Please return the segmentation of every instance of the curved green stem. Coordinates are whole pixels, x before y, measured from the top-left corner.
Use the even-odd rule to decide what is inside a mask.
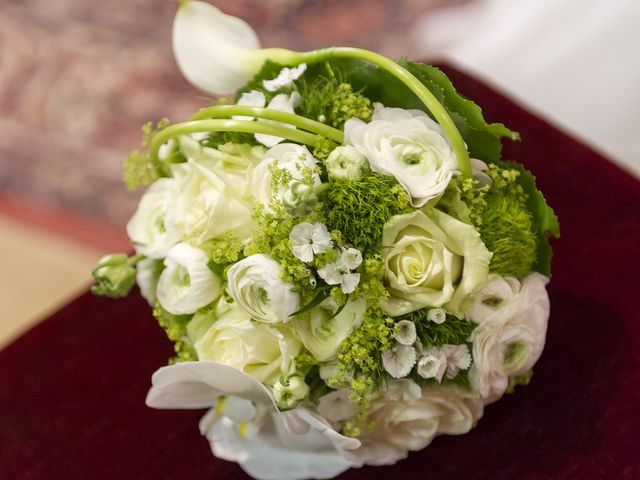
[[[339,144],[342,144],[344,140],[344,135],[342,131],[317,121],[298,115],[273,109],[248,106],[238,105],[221,105],[217,106],[213,106],[202,109],[193,115],[190,119],[191,121],[212,118],[227,118],[233,116],[242,116],[260,118],[286,123],[296,127],[330,139]]]
[[[471,164],[465,143],[453,120],[445,108],[425,86],[411,73],[397,63],[377,53],[363,49],[348,47],[332,47],[308,52],[295,52],[283,49],[265,49],[261,52],[265,57],[281,63],[292,65],[303,63],[315,63],[334,58],[357,58],[375,64],[388,72],[403,82],[424,104],[442,128],[450,143],[458,161],[458,167],[463,176],[471,177],[472,173]]]
[[[158,171],[162,171],[162,165],[158,157],[159,148],[173,137],[186,134],[205,132],[227,131],[253,133],[272,135],[314,147],[319,137],[311,133],[283,126],[253,121],[212,119],[210,120],[201,120],[184,122],[172,125],[162,130],[155,135],[151,141],[149,147],[149,155],[154,166]]]

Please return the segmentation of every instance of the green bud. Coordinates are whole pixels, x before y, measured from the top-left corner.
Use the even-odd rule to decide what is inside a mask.
[[[111,254],[103,257],[98,263],[92,272],[92,274],[97,284],[91,287],[91,292],[99,296],[118,297],[123,297],[127,295],[135,283],[136,271],[135,264],[143,257],[135,256],[130,258],[124,254]]]
[[[283,196],[283,205],[286,211],[290,214],[298,217],[307,215],[313,211],[319,201],[314,187],[302,181],[294,180],[290,184],[288,189]]]
[[[298,373],[294,373],[285,377],[281,377],[279,381],[274,386],[274,398],[277,405],[280,410],[289,410],[294,408],[308,397],[310,389],[308,385],[306,384],[302,375]]]
[[[339,179],[351,181],[357,181],[361,179],[364,173],[366,173],[369,169],[366,157],[359,152],[355,147],[347,145],[338,147],[331,152],[325,162],[329,176],[335,179]]]

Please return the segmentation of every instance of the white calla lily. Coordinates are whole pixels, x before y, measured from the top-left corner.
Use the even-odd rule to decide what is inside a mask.
[[[183,1],[176,15],[173,26],[173,49],[179,68],[188,80],[202,90],[215,94],[233,92],[249,80],[258,71],[265,59],[259,55],[260,43],[258,37],[250,26],[239,18],[225,14],[217,8],[205,2],[195,1]]]
[[[161,409],[176,408],[193,409],[213,407],[200,421],[200,431],[209,440],[213,453],[219,458],[237,462],[249,475],[261,480],[294,480],[306,478],[331,478],[349,468],[362,466],[360,459],[347,459],[347,451],[360,448],[360,442],[356,439],[344,436],[335,431],[323,417],[302,408],[283,413],[276,411],[271,394],[267,388],[249,375],[231,367],[212,362],[184,362],[164,367],[154,373],[146,402],[148,406]],[[219,407],[221,397],[234,403],[229,408]],[[254,411],[256,416],[247,422],[247,415]],[[253,410],[247,407],[249,403],[253,406]]]

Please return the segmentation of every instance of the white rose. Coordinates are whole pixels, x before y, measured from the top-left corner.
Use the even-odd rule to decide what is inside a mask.
[[[282,375],[287,375],[295,371],[295,358],[300,350],[300,343],[296,338],[292,330],[286,327],[273,327],[269,325],[253,322],[243,309],[236,304],[226,302],[220,299],[215,312],[210,313],[216,318],[209,328],[194,344],[199,361],[211,361],[224,364],[245,372],[265,384],[274,385]]]
[[[275,192],[273,188],[272,181],[273,178],[271,170],[275,164],[277,168],[289,171],[293,180],[302,180],[303,176],[302,172],[306,167],[314,171],[313,176],[314,184],[319,185],[321,182],[319,175],[315,172],[316,164],[316,160],[306,147],[300,145],[288,143],[282,143],[268,150],[262,160],[253,171],[251,183],[251,192],[255,197],[258,203],[262,204],[267,211],[271,211],[269,206],[273,200],[277,200],[282,201],[289,193],[286,187],[282,186]]]
[[[548,281],[546,277],[538,273],[532,273],[523,280],[522,284],[514,278],[494,276],[475,295],[472,303],[467,310],[467,318],[479,324],[470,337],[473,344],[472,350],[474,362],[468,374],[473,387],[489,403],[498,399],[507,388],[509,377],[520,376],[528,372],[539,358],[544,347],[550,305],[545,286]]]
[[[334,316],[332,312],[321,307],[313,309],[310,313],[309,318],[297,319],[292,323],[292,327],[305,346],[317,360],[324,362],[334,358],[337,354],[341,344],[351,332],[361,324],[366,310],[366,302],[361,299],[354,301],[349,301],[338,315]]]
[[[370,453],[385,451],[386,463],[392,463],[406,456],[406,451],[416,451],[425,448],[438,434],[449,434],[454,435],[467,433],[482,415],[483,409],[482,401],[471,397],[464,392],[453,388],[423,388],[419,395],[408,392],[406,380],[390,382],[387,389],[372,403],[369,411],[368,420],[375,422],[375,429],[371,432],[365,432],[361,438],[363,445],[361,454],[365,463],[377,463],[375,458],[368,458]]]
[[[489,263],[492,255],[484,245],[478,232],[471,226],[461,222],[434,208],[428,215],[419,210],[408,214],[395,216],[388,220],[384,227],[382,244],[390,247],[383,250],[386,278],[391,295],[405,301],[394,302],[393,298],[384,306],[390,315],[395,316],[425,307],[438,307],[443,306],[449,311],[456,314],[460,313],[460,304],[464,298],[487,279],[489,271]]]
[[[229,294],[241,308],[256,320],[268,323],[282,323],[290,321],[290,316],[299,309],[299,294],[293,291],[293,285],[286,283],[281,278],[282,272],[279,263],[264,254],[256,254],[241,260],[230,267],[227,272]]]
[[[144,194],[134,214],[127,224],[127,233],[137,252],[147,257],[155,259],[161,259],[165,257],[169,249],[179,241],[179,235],[173,224],[175,204],[175,180],[168,178],[161,178],[151,185]]]
[[[247,192],[249,173],[257,163],[264,149],[241,146],[224,145],[216,149],[204,147],[190,137],[184,136],[180,139],[182,151],[188,159],[187,163],[172,165],[172,172],[176,182],[177,194],[175,206],[175,227],[183,239],[201,243],[211,239],[222,238],[228,230],[241,240],[249,239],[253,227],[252,206]]]
[[[355,146],[359,152],[367,157],[372,170],[387,175],[394,176],[410,195],[414,206],[421,207],[430,200],[442,194],[457,169],[457,161],[454,153],[438,124],[425,113],[419,110],[408,110],[397,108],[387,108],[376,102],[371,122],[366,123],[358,119],[349,119],[345,124],[345,143]]]
[[[164,309],[173,314],[190,314],[212,302],[220,295],[221,281],[208,267],[208,258],[203,251],[184,243],[180,243],[170,249],[164,262],[166,268],[162,272],[158,281],[156,294],[160,304]]]

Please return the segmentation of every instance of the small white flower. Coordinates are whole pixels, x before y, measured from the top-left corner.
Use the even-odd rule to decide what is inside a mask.
[[[311,262],[316,254],[324,252],[332,246],[331,238],[326,226],[321,223],[312,224],[307,222],[303,222],[293,227],[288,238],[292,244],[292,252],[295,257],[306,263]]]
[[[281,88],[288,87],[292,85],[294,81],[298,79],[306,70],[307,66],[304,62],[293,68],[283,68],[275,78],[271,80],[263,80],[263,85],[266,90],[270,92],[274,92]]]
[[[446,320],[446,311],[440,308],[432,308],[434,309],[430,309],[427,315],[427,320],[433,322],[437,324],[441,324],[445,322]]]
[[[278,94],[270,101],[267,108],[294,114],[294,108],[298,106],[301,100],[300,94],[294,91],[290,94]],[[283,138],[275,136],[263,134],[254,134],[257,141],[268,147],[272,147],[278,144],[284,140]],[[289,124],[262,119],[258,119],[259,122],[262,122],[294,129],[296,128]]]
[[[394,348],[382,352],[383,365],[385,369],[392,377],[397,379],[405,377],[408,375],[416,362],[416,352],[414,347],[400,344],[397,344]]]
[[[298,106],[301,100],[300,94],[294,91],[290,94],[279,94],[273,97],[266,108],[290,113],[294,113],[294,108]],[[263,93],[253,89],[252,91],[243,93],[239,99],[237,105],[257,107],[264,107],[266,103],[266,99]],[[272,147],[285,140],[280,137],[264,134],[254,134],[257,141],[268,147]],[[292,125],[265,119],[257,119],[260,122],[296,129]],[[249,121],[256,120],[255,118],[247,116],[233,116],[233,120],[244,120]]]
[[[264,107],[266,103],[266,99],[264,93],[260,91],[256,90],[251,90],[253,91],[243,93],[236,103],[236,104],[241,106],[260,107]],[[239,120],[250,121],[255,120],[253,117],[243,116],[232,116],[232,120]]]
[[[471,366],[472,358],[468,348],[466,344],[456,345],[451,345],[447,344],[442,347],[442,351],[447,360],[447,365],[446,374],[449,379],[455,378],[458,374],[460,370],[466,370]]]
[[[179,243],[170,249],[164,262],[166,267],[160,275],[157,286],[157,298],[161,306],[169,312],[176,315],[193,313],[200,308],[206,306],[219,296],[221,288],[221,281],[208,267],[208,257],[203,251],[184,243]]]
[[[402,320],[396,324],[395,338],[401,345],[411,345],[415,342],[417,337],[416,332],[416,328],[414,322],[407,320]]]
[[[227,272],[229,294],[241,308],[256,320],[268,323],[289,322],[291,316],[299,307],[299,294],[293,291],[293,285],[284,282],[281,278],[281,268],[279,263],[264,254],[255,254],[241,260],[230,267]]]
[[[341,290],[346,294],[352,293],[356,288],[360,280],[360,274],[351,272],[362,263],[362,255],[357,249],[349,248],[342,251],[340,258],[334,263],[328,264],[318,270],[319,275],[328,285],[341,285]]]
[[[418,366],[417,370],[419,375],[423,378],[427,379],[432,378],[436,379],[440,383],[447,369],[447,359],[442,351],[435,347],[430,347],[418,362]]]

